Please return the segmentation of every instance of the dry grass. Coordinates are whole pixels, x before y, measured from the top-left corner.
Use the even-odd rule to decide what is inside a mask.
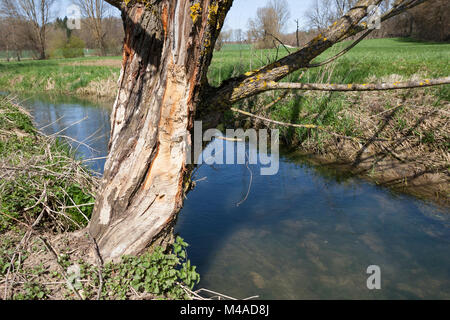
[[[60,65],[73,66],[104,66],[109,67],[120,68],[121,66],[122,61],[119,59],[100,59],[98,60],[90,60],[71,62],[67,63],[63,63]]]
[[[347,139],[343,139],[330,135],[324,140],[319,153],[321,157],[326,163],[344,165],[354,173],[365,176],[379,184],[408,192],[420,197],[434,200],[445,205],[450,205],[450,155],[449,151],[450,127],[450,104],[446,101],[441,101],[436,107],[436,97],[425,90],[419,89],[406,92],[394,92],[353,94],[348,97],[350,107],[344,109],[340,115],[354,120],[359,132],[358,141]],[[311,140],[302,147],[305,150],[319,149],[315,142]]]
[[[89,96],[93,97],[102,98],[114,99],[117,93],[118,88],[117,81],[117,77],[112,76],[107,79],[95,80],[90,82],[84,87],[80,87],[77,91],[77,95],[82,96]]]

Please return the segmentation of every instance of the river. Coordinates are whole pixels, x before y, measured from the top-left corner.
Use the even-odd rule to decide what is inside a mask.
[[[258,165],[203,165],[196,171],[197,187],[188,194],[176,226],[176,232],[189,243],[188,256],[201,275],[200,286],[238,298],[257,295],[262,299],[393,299],[450,298],[450,213],[448,209],[405,195],[394,193],[358,178],[345,176],[330,169],[309,165],[305,158],[296,154],[281,152],[279,173],[272,176],[260,176]],[[48,98],[36,96],[23,102],[33,115],[36,126],[48,134],[61,133],[84,144],[71,142],[80,156],[88,159],[106,157],[109,134],[109,108],[100,104],[68,97]],[[381,274],[381,289],[369,290],[367,286],[367,268],[372,265],[379,266]],[[89,162],[93,169],[101,174],[105,159],[97,159]],[[250,191],[245,201],[249,186],[251,179]]]

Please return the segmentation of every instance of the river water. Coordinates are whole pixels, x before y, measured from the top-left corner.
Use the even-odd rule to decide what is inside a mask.
[[[405,195],[397,194],[357,178],[346,177],[330,169],[312,166],[302,157],[295,154],[281,153],[279,174],[261,177],[258,165],[203,165],[196,171],[197,187],[188,194],[175,229],[189,244],[188,256],[201,275],[200,286],[238,298],[257,295],[262,299],[387,299],[450,298],[450,210]],[[48,134],[60,133],[83,143],[70,142],[85,159],[106,157],[109,134],[109,108],[94,103],[67,97],[52,98],[35,97],[23,103],[31,112],[38,127]],[[367,268],[372,265],[379,266],[381,273],[381,289],[369,290],[367,286]],[[104,164],[104,158],[89,162],[93,169],[101,174]],[[240,204],[247,194],[251,180],[251,187],[247,199]]]

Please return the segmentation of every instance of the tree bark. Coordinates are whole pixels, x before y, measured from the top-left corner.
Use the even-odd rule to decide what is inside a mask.
[[[210,63],[215,42],[222,26],[225,15],[231,5],[231,1],[204,0],[200,2],[201,7],[193,6],[190,0],[168,1],[148,1],[146,5],[137,2],[123,6],[122,10],[125,32],[122,69],[119,81],[119,89],[111,117],[110,155],[106,163],[102,184],[89,228],[90,232],[96,239],[103,259],[114,260],[125,254],[140,254],[151,244],[169,234],[178,213],[182,206],[184,194],[183,183],[187,172],[186,159],[188,147],[191,143],[191,130],[196,109],[206,82],[206,72]]]

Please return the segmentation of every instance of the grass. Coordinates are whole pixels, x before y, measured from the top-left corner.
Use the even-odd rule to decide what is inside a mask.
[[[300,71],[286,77],[285,81],[341,83],[361,83],[404,80],[414,77],[431,77],[449,76],[450,44],[425,42],[402,38],[364,40],[348,53],[331,64],[319,68],[307,69],[299,81]],[[116,89],[116,80],[119,73],[120,57],[60,59],[42,61],[0,62],[0,90],[31,94],[42,92],[62,94],[109,96],[113,99]],[[281,121],[302,124],[312,124],[329,127],[332,131],[345,136],[359,137],[361,133],[355,121],[354,117],[345,112],[349,105],[348,98],[352,94],[312,94],[294,93],[262,114]],[[220,51],[215,53],[208,74],[210,83],[217,86],[225,79],[259,68],[287,54],[285,48],[260,50],[253,49],[250,45],[229,44]],[[280,128],[285,142],[296,144],[301,141],[314,139],[319,147],[324,135],[310,130]],[[238,107],[261,114],[260,106],[267,104],[282,93],[273,92],[238,103]],[[435,89],[428,89],[423,91],[436,97],[434,105],[450,100],[450,90],[448,85]],[[321,61],[335,54],[350,44],[349,40],[330,49],[317,58],[315,62]],[[236,115],[229,112],[228,119],[235,121]],[[398,127],[403,128],[404,123],[399,118]],[[117,61],[117,66],[110,60]]]
[[[33,223],[41,214],[46,213],[42,222],[49,229],[59,231],[74,230],[87,225],[93,206],[88,204],[93,203],[97,181],[83,165],[77,160],[67,144],[55,137],[46,137],[37,132],[32,123],[30,116],[19,106],[5,98],[0,98],[0,166],[2,170],[0,174],[0,232],[4,232],[13,228],[19,223]],[[73,205],[82,205],[78,209]]]
[[[394,74],[409,77],[415,74],[419,74],[428,77],[448,76],[450,55],[450,44],[424,42],[401,38],[381,39],[364,40],[343,57],[338,59],[332,73],[328,70],[324,72],[324,68],[318,68],[307,71],[301,81],[306,82],[315,82],[325,79],[332,83],[362,83],[373,77],[380,78]],[[106,80],[110,78],[117,79],[119,73],[120,57],[88,57],[84,58],[46,60],[42,61],[0,62],[0,89],[7,91],[26,92],[35,92],[50,91],[58,93],[71,93],[76,94],[77,89],[88,86],[92,82]],[[250,45],[225,45],[221,51],[215,52],[212,63],[208,74],[211,84],[218,85],[225,79],[258,68],[287,54],[284,48],[279,49],[253,50]],[[351,42],[346,41],[332,48],[317,58],[315,62],[323,60],[339,51]],[[102,65],[103,60],[117,60],[118,66]],[[290,76],[285,80],[290,81],[297,78],[299,73]]]
[[[87,87],[92,82],[96,82],[110,78],[117,79],[120,71],[118,67],[95,65],[83,65],[83,63],[96,62],[107,59],[111,60],[111,58],[97,58],[90,58],[58,59],[41,61],[33,60],[18,62],[4,62],[0,63],[0,88],[5,91],[23,93],[44,92],[49,92],[57,94],[77,94],[78,89]]]
[[[401,38],[392,38],[388,39],[378,39],[364,40],[344,56],[340,58],[330,79],[330,83],[361,83],[374,76],[379,78],[395,74],[408,77],[420,72],[429,77],[447,76],[449,71],[450,51],[450,44],[424,42]],[[268,62],[287,54],[286,49],[273,50],[252,50],[247,46],[225,46],[223,50],[215,53],[209,72],[210,81],[216,86],[220,81],[250,70],[260,68]],[[347,41],[330,49],[317,58],[313,62],[320,62],[332,56],[351,43]],[[323,76],[323,71],[319,68],[306,72],[302,81],[307,82],[316,82],[318,78]],[[289,78],[295,79],[298,73]]]

